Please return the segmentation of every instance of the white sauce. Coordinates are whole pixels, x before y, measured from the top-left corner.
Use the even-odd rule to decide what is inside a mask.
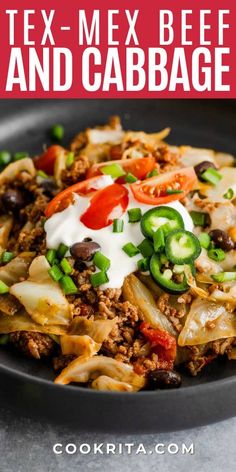
[[[126,211],[121,217],[120,209],[116,210],[116,214],[113,214],[113,218],[117,218],[122,217],[124,224],[124,229],[122,233],[112,233],[112,224],[99,230],[93,230],[85,226],[80,220],[81,216],[89,206],[90,202],[90,198],[75,195],[74,203],[61,212],[55,214],[48,219],[45,224],[46,237],[47,247],[56,249],[61,242],[70,247],[76,242],[80,242],[85,238],[90,238],[101,246],[101,252],[110,259],[111,264],[107,274],[109,278],[109,282],[100,287],[103,289],[108,288],[118,288],[122,287],[124,279],[127,275],[133,272],[137,269],[137,261],[143,257],[139,254],[131,258],[121,249],[126,243],[131,242],[136,246],[140,244],[144,238],[140,228],[140,223],[128,223],[128,209],[140,207],[143,214],[154,206],[152,205],[142,204],[136,201],[130,191],[129,193],[129,203]],[[175,209],[180,213],[183,219],[186,231],[193,231],[193,222],[188,212],[180,202],[176,201],[166,205]],[[103,180],[100,187],[110,185],[111,182]]]

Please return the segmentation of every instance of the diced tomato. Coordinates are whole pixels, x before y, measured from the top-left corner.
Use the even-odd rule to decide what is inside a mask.
[[[193,189],[194,186],[197,181],[197,177],[193,167],[189,167],[163,174],[159,176],[152,177],[141,182],[131,184],[131,189],[134,195],[135,199],[143,203],[156,205],[163,204],[176,200],[179,200],[185,197],[188,192]],[[174,193],[174,191],[178,191],[181,193]]]
[[[64,148],[58,145],[52,145],[40,156],[35,158],[34,160],[34,164],[37,170],[42,170],[49,175],[53,175],[54,171],[54,166],[56,159],[61,153],[65,153],[66,151]]]
[[[71,202],[72,204],[73,198],[73,193],[85,195],[93,191],[93,182],[97,181],[98,177],[93,177],[93,178],[82,181],[75,184],[67,188],[54,197],[50,202],[46,208],[45,214],[48,219],[53,214],[61,211],[68,207]]]
[[[151,350],[157,354],[160,361],[169,362],[173,364],[176,357],[176,341],[174,337],[170,335],[167,331],[158,329],[151,328],[150,323],[142,322],[140,328],[140,330],[145,337],[147,338],[151,345]]]
[[[84,225],[92,229],[97,230],[107,226],[112,223],[115,218],[119,218],[127,208],[129,199],[128,196],[128,190],[123,186],[115,183],[107,187],[96,192],[92,198],[89,208],[86,211],[81,217],[81,220]]]
[[[123,171],[127,173],[132,173],[139,181],[146,177],[147,174],[154,169],[155,165],[155,158],[151,156],[147,157],[121,160],[111,161],[95,164],[88,170],[87,177],[92,177],[96,175],[101,175],[102,173],[101,169],[106,166],[113,164],[117,164],[122,167]],[[124,183],[125,181],[124,177],[120,177],[117,181],[119,183]]]

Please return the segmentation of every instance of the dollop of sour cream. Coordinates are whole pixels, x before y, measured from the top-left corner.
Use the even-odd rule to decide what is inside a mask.
[[[100,287],[103,289],[110,288],[121,288],[127,275],[137,270],[137,261],[142,258],[141,253],[131,258],[121,249],[126,243],[131,242],[136,246],[140,244],[144,238],[140,228],[140,222],[136,223],[128,223],[128,210],[139,207],[143,214],[154,206],[141,203],[135,200],[130,190],[129,192],[129,203],[126,211],[122,216],[124,223],[124,228],[122,233],[114,233],[112,230],[112,224],[99,230],[94,230],[87,227],[79,220],[82,215],[90,205],[90,198],[81,196],[74,194],[74,203],[62,211],[51,216],[45,223],[46,239],[47,247],[56,249],[61,242],[70,247],[76,243],[84,240],[84,238],[90,238],[101,246],[101,251],[110,261],[110,267],[107,274],[110,281]],[[178,200],[166,205],[177,210],[182,216],[186,230],[193,231],[193,222],[188,212]],[[99,188],[103,188],[114,182],[105,176],[98,180]]]

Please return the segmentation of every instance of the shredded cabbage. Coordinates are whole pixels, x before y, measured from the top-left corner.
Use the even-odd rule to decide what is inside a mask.
[[[58,283],[54,282],[50,277],[48,273],[50,266],[45,257],[46,256],[38,256],[33,261],[29,269],[29,278],[26,280],[13,285],[10,289],[10,293],[16,297],[24,307],[34,321],[42,325],[58,324],[61,325],[69,325],[71,318],[71,314],[69,302],[64,295]]]
[[[197,298],[193,302],[189,313],[186,319],[185,324],[179,336],[178,341],[179,346],[205,344],[221,338],[236,337],[236,318],[234,313],[228,311],[223,304],[218,304],[206,299]]]

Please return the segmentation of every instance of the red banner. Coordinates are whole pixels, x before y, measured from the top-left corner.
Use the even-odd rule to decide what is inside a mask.
[[[1,46],[0,73],[0,98],[199,98],[236,98],[236,45],[235,41],[236,23],[236,0],[160,0],[156,2],[145,2],[141,0],[120,0],[64,1],[42,0],[35,2],[25,0],[17,1],[2,0],[0,14],[0,42]]]

